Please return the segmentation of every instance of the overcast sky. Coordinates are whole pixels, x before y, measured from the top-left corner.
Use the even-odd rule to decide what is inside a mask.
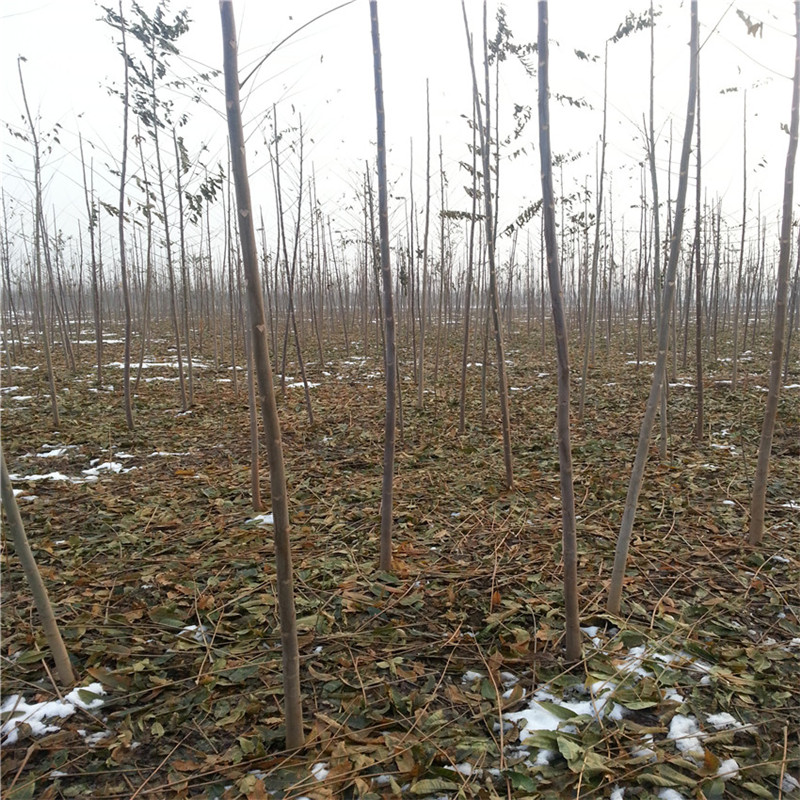
[[[313,166],[322,207],[341,229],[357,227],[361,218],[354,190],[361,185],[365,162],[375,160],[375,118],[368,2],[359,0],[308,27],[272,56],[245,87],[249,166],[254,177],[253,196],[269,220],[274,200],[265,140],[272,132],[265,115],[276,105],[279,128],[297,127],[301,114],[305,133],[306,176]],[[18,127],[22,111],[16,57],[23,54],[27,95],[43,132],[60,122],[64,131],[45,163],[46,207],[57,212],[60,225],[68,235],[84,216],[77,137],[79,130],[94,161],[98,195],[113,203],[117,191],[105,165],[114,165],[121,151],[121,104],[106,88],[121,81],[122,64],[99,6],[90,0],[4,0],[0,17],[3,122]],[[789,119],[794,47],[793,9],[791,2],[700,0],[704,183],[710,203],[718,196],[732,225],[741,215],[742,93],[722,90],[748,87],[748,194],[754,215],[760,189],[762,212],[772,226],[780,208],[787,137],[780,129]],[[414,187],[418,202],[423,200],[425,173],[425,80],[430,80],[433,193],[438,198],[438,139],[442,137],[449,209],[469,209],[463,187],[470,179],[457,165],[469,158],[466,145],[471,138],[464,116],[471,114],[471,83],[459,0],[380,0],[380,11],[390,178],[394,196],[408,197],[410,140],[414,140]],[[562,0],[550,3],[551,91],[587,101],[592,107],[576,109],[551,100],[553,152],[584,154],[565,171],[565,193],[586,181],[595,187],[595,150],[602,128],[603,47],[629,12],[644,13],[647,0]],[[644,149],[641,127],[648,105],[649,35],[645,30],[609,46],[608,172],[614,195],[615,227],[638,228],[637,200]],[[689,3],[671,0],[656,5],[656,100],[657,154],[662,196],[666,195],[670,122],[674,136],[673,171],[679,155],[687,95]],[[500,138],[512,132],[511,105],[532,105],[533,117],[514,149],[523,145],[529,155],[501,163],[500,226],[509,223],[521,209],[540,196],[536,119],[536,84],[513,59],[500,67]],[[296,27],[336,4],[334,0],[279,2],[233,0],[239,30],[241,75]],[[218,4],[212,0],[172,2],[171,12],[188,7],[192,23],[173,68],[179,76],[221,67],[222,51]],[[192,116],[184,132],[189,150],[211,166],[226,159],[224,105],[219,78],[198,105],[178,96],[177,104]],[[3,127],[3,181],[7,198],[30,202],[31,155],[27,146],[9,136]],[[536,40],[536,4],[527,0],[506,0],[507,22],[518,43]],[[291,202],[296,163],[287,152],[285,185]],[[752,37],[737,10],[764,24],[761,36]],[[467,2],[473,30],[480,31],[480,2]],[[404,203],[397,198],[391,207],[395,225],[404,224]],[[578,59],[574,50],[601,57],[596,63]],[[494,30],[495,2],[489,2],[490,36]]]

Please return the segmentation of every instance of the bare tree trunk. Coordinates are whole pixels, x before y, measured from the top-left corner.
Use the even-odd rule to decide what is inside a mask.
[[[564,584],[566,655],[568,662],[581,660],[581,633],[579,625],[579,604],[577,580],[577,542],[570,434],[570,404],[568,332],[563,303],[557,242],[553,185],[548,94],[549,49],[548,34],[548,0],[540,0],[538,10],[538,54],[539,58],[538,81],[539,133],[542,191],[542,205],[549,277],[557,351],[558,373],[558,397],[557,420],[562,508],[562,556],[564,564]]]
[[[38,304],[40,317],[40,324],[47,371],[54,427],[59,428],[60,422],[55,377],[53,369],[46,309],[45,310],[42,270],[41,266],[42,254],[41,239],[44,229],[42,218],[42,195],[40,150],[39,139],[29,107],[22,74],[21,56],[18,60],[18,69],[23,100],[30,132],[31,139],[34,149],[34,179],[35,201],[34,242],[35,284],[36,284],[35,299]]]
[[[266,434],[274,525],[275,550],[281,641],[287,747],[293,749],[303,746],[304,740],[299,671],[299,655],[294,601],[288,504],[280,426],[277,412],[266,333],[266,323],[260,279],[239,97],[237,45],[232,0],[219,0],[223,35],[225,88],[229,136],[239,218],[239,228],[246,281],[252,348],[258,384],[259,397]]]
[[[426,117],[427,123],[426,128],[427,132],[426,163],[426,193],[425,224],[423,238],[423,268],[421,284],[419,288],[420,306],[420,336],[417,391],[417,408],[424,409],[424,372],[426,319],[427,309],[426,305],[428,281],[428,254],[430,211],[430,162],[431,152],[429,84],[426,79]],[[412,323],[413,321],[413,302],[412,304]]]
[[[370,6],[377,127],[377,148],[380,254],[383,295],[383,311],[385,331],[385,354],[386,400],[384,455],[381,504],[380,569],[387,571],[392,567],[392,516],[396,413],[396,357],[395,332],[389,240],[385,121],[383,94],[382,69],[377,0],[370,0]]]
[[[592,343],[592,360],[594,360],[594,336],[596,312],[597,277],[600,246],[600,231],[605,165],[606,142],[607,104],[608,44],[606,41],[604,59],[604,89],[603,112],[603,128],[601,142],[601,149],[600,172],[598,182],[594,244],[592,257],[591,284],[587,318],[587,330],[584,339],[582,374],[579,401],[579,419],[583,420],[586,388],[588,380],[588,366],[590,358],[590,339]]]
[[[87,213],[90,242],[90,250],[92,285],[92,295],[94,315],[95,339],[95,349],[97,369],[96,379],[98,388],[102,388],[102,365],[103,351],[102,328],[102,317],[101,313],[98,274],[98,267],[96,255],[95,228],[97,224],[96,215],[96,208],[93,194],[90,202],[89,188],[86,177],[85,163],[82,143],[82,139],[79,134],[79,145],[84,187],[84,193]]]
[[[466,379],[469,348],[469,339],[472,293],[474,258],[474,243],[476,223],[477,203],[477,173],[476,120],[473,110],[472,173],[472,204],[470,220],[467,271],[464,306],[464,328],[459,409],[459,434],[463,434],[465,429]]]
[[[176,161],[176,175],[178,202],[179,224],[180,267],[182,294],[182,315],[187,364],[188,392],[188,403],[190,407],[194,405],[194,390],[190,319],[190,291],[185,240],[183,198],[181,179],[181,175],[184,170],[184,166],[179,149],[178,137],[173,126],[173,139]]]
[[[798,103],[800,99],[800,0],[795,0],[796,51],[792,98],[789,146],[786,161],[780,244],[770,378],[764,418],[754,479],[753,492],[750,508],[750,519],[748,540],[751,545],[759,544],[763,538],[766,489],[772,440],[776,417],[780,389],[787,307],[791,250],[793,187],[793,181],[798,141]]]
[[[489,268],[489,300],[494,327],[498,377],[498,389],[500,401],[504,452],[505,484],[507,489],[513,489],[513,473],[508,390],[505,371],[505,363],[498,295],[495,247],[494,214],[491,188],[490,145],[489,139],[491,130],[489,114],[490,105],[489,99],[488,52],[486,13],[486,6],[484,2],[484,22],[483,26],[485,81],[486,127],[483,123],[479,92],[474,60],[472,40],[469,29],[464,0],[462,0],[462,9],[469,50],[469,56],[473,82],[473,101],[477,116],[481,145],[484,192],[484,205],[486,240]]]
[[[128,276],[125,234],[125,189],[128,147],[129,97],[129,61],[126,44],[126,26],[124,19],[120,26],[124,71],[123,106],[123,138],[120,177],[118,218],[118,232],[120,251],[120,268],[125,320],[123,371],[123,403],[128,430],[132,430],[134,426],[130,381],[132,322]],[[123,18],[122,0],[119,1],[119,18]]]
[[[0,450],[0,492],[8,523],[8,527],[15,550],[19,558],[41,620],[45,635],[53,657],[60,682],[65,686],[72,686],[76,680],[68,654],[61,636],[47,591],[40,574],[27,538],[8,472],[3,452]]]
[[[701,247],[702,224],[701,209],[701,170],[702,166],[701,151],[701,124],[700,81],[698,76],[697,113],[696,117],[697,135],[696,170],[695,246],[696,288],[696,320],[695,343],[696,373],[696,389],[697,407],[694,437],[697,441],[701,441],[703,437],[704,425],[704,409],[702,348],[702,306]],[[689,306],[687,302],[687,320],[689,315]],[[691,261],[688,269],[691,271]]]
[[[747,190],[747,115],[746,92],[745,90],[743,109],[743,194],[741,234],[735,300],[732,338],[733,344],[731,381],[731,388],[735,394],[738,390],[738,325],[741,300],[741,284],[746,236]]]
[[[697,88],[698,37],[697,32],[697,0],[691,0],[691,27],[689,96],[680,165],[680,175],[674,223],[671,233],[670,254],[661,306],[662,311],[659,328],[658,350],[651,388],[640,432],[636,455],[631,475],[621,527],[617,542],[613,569],[607,604],[608,612],[619,615],[625,569],[638,498],[642,486],[651,432],[664,380],[669,334],[669,310],[673,301],[677,266],[680,254],[681,240],[688,183],[689,161],[694,124]]]

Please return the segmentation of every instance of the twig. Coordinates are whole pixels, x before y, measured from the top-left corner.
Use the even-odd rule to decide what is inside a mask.
[[[188,732],[170,751],[137,789],[131,796],[129,800],[134,800],[142,791],[147,784],[160,770],[173,754],[183,743],[190,735]]]
[[[782,800],[783,790],[783,784],[786,770],[787,762],[788,738],[788,727],[786,724],[783,729],[783,752],[781,764],[781,770],[779,779],[778,796],[778,800]]]

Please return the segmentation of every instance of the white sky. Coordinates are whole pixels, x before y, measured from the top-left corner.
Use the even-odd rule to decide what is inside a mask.
[[[94,159],[97,191],[103,201],[115,203],[117,188],[103,165],[115,163],[121,150],[121,103],[104,88],[122,78],[122,64],[98,5],[90,0],[5,0],[0,13],[1,112],[3,121],[17,126],[22,109],[15,56],[23,54],[27,94],[45,132],[57,121],[63,126],[61,143],[45,161],[46,208],[56,210],[60,227],[68,234],[77,234],[77,221],[85,218],[76,132],[80,130]],[[272,228],[273,190],[264,141],[264,114],[276,103],[280,126],[296,125],[302,113],[305,135],[306,176],[314,168],[323,211],[333,216],[335,229],[358,229],[361,217],[354,188],[361,185],[365,160],[374,161],[375,118],[368,0],[359,0],[304,30],[267,61],[245,92],[254,203],[263,205],[268,228]],[[779,124],[788,123],[794,50],[792,3],[701,0],[702,80],[704,182],[710,202],[719,194],[730,224],[736,225],[741,213],[742,93],[719,94],[723,88],[759,85],[748,93],[748,194],[753,215],[762,190],[761,207],[773,227],[781,202],[787,138]],[[471,114],[471,83],[459,0],[382,0],[379,4],[392,192],[407,198],[410,141],[413,136],[415,193],[420,210],[425,196],[425,79],[430,79],[433,148],[432,191],[438,207],[438,137],[443,137],[449,208],[470,208],[462,188],[469,178],[456,164],[469,158],[465,144],[472,139],[462,115]],[[586,180],[595,188],[595,146],[601,132],[602,64],[577,60],[574,49],[602,55],[604,41],[612,36],[628,11],[645,12],[648,0],[564,0],[550,3],[551,91],[586,99],[594,109],[571,109],[551,100],[553,151],[586,153],[564,173],[567,193]],[[648,106],[649,33],[644,30],[609,47],[608,169],[614,194],[615,227],[638,228],[637,200],[644,147],[639,129]],[[662,131],[657,147],[662,199],[666,196],[669,120],[673,119],[673,162],[678,160],[685,111],[689,23],[688,2],[664,1],[656,30],[656,127]],[[293,29],[335,4],[334,0],[273,3],[235,0],[242,74]],[[181,75],[221,66],[221,35],[217,2],[172,3],[172,13],[187,5],[193,22],[174,70]],[[179,97],[178,104],[193,116],[185,132],[191,155],[207,144],[206,162],[225,161],[226,134],[220,78],[200,106]],[[529,156],[501,164],[500,226],[508,224],[519,210],[540,196],[538,151],[528,146]],[[509,103],[531,104],[534,115],[519,143],[536,141],[536,83],[512,60],[500,67],[501,138],[513,129]],[[31,157],[24,145],[10,138],[3,127],[3,180],[7,197],[29,202]],[[518,43],[536,40],[535,2],[507,0],[507,21]],[[284,184],[290,206],[297,193],[292,181],[297,166],[286,153]],[[737,8],[764,22],[763,38],[749,36]],[[468,0],[473,30],[480,30],[480,2]],[[403,200],[392,203],[393,224],[405,226]],[[495,2],[491,2],[489,30],[493,32]]]

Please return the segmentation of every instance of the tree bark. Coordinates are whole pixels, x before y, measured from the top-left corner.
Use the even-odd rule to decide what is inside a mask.
[[[239,229],[245,274],[253,357],[257,377],[259,397],[266,434],[274,525],[275,550],[281,641],[287,747],[293,749],[303,746],[304,740],[299,671],[299,657],[293,587],[288,503],[280,426],[277,412],[266,333],[266,324],[259,270],[239,96],[237,40],[231,0],[220,0],[220,7],[223,37],[225,90],[229,138],[239,220]]]
[[[750,508],[750,519],[748,540],[751,545],[759,544],[763,538],[767,480],[772,440],[778,405],[783,357],[791,251],[791,235],[793,192],[793,181],[798,141],[798,103],[800,99],[800,0],[795,0],[796,48],[791,107],[790,138],[786,161],[779,258],[770,379],[753,486],[753,493]]]
[[[370,6],[377,127],[377,150],[380,256],[383,294],[383,312],[385,331],[386,416],[381,505],[380,565],[381,570],[390,570],[392,565],[392,516],[396,413],[396,352],[388,219],[388,196],[386,154],[385,119],[382,79],[382,70],[377,0],[370,0]]]
[[[75,682],[75,677],[67,651],[60,633],[49,597],[37,566],[25,532],[23,523],[13,491],[3,452],[0,450],[0,492],[8,523],[8,527],[15,550],[19,558],[25,575],[31,590],[54,661],[59,679],[64,686],[71,687]]]
[[[558,388],[557,421],[562,509],[562,555],[564,566],[564,590],[566,645],[566,657],[568,661],[578,661],[581,657],[581,633],[579,625],[579,606],[577,582],[577,542],[570,434],[570,402],[568,332],[563,305],[555,216],[548,94],[548,0],[540,0],[538,10],[538,49],[539,57],[538,80],[539,134],[544,229],[558,363]]]
[[[698,38],[697,31],[697,0],[691,0],[691,24],[689,96],[680,164],[680,174],[674,221],[670,238],[670,254],[661,306],[657,358],[644,418],[641,427],[635,459],[631,475],[622,522],[618,538],[607,604],[608,611],[613,614],[619,614],[625,569],[638,498],[642,486],[651,432],[663,385],[666,365],[670,319],[669,310],[673,302],[677,264],[680,256],[682,232],[688,184],[688,174],[692,135],[694,126],[697,83]]]

